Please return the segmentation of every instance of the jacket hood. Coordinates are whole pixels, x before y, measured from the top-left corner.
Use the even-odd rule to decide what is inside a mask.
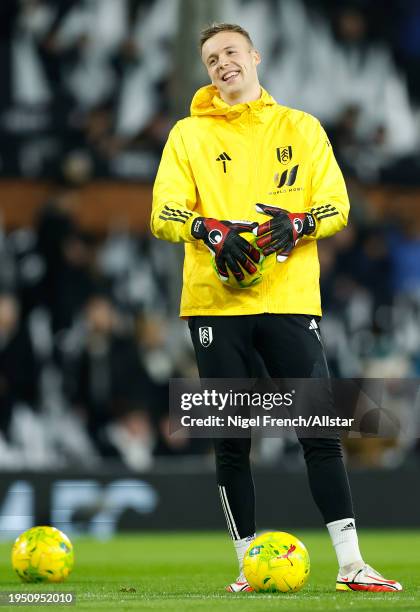
[[[191,116],[224,116],[228,119],[238,118],[248,107],[257,112],[267,106],[275,105],[276,101],[272,97],[267,91],[261,88],[261,97],[257,100],[246,103],[242,103],[234,105],[229,105],[220,98],[217,88],[212,85],[208,85],[199,89],[195,94],[192,100],[191,107]]]

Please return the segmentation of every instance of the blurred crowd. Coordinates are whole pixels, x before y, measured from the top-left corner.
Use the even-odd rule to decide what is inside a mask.
[[[183,24],[179,0],[2,0],[0,7],[0,64],[3,78],[0,93],[1,176],[53,178],[56,186],[38,213],[34,226],[8,231],[0,229],[0,469],[46,469],[70,466],[97,467],[104,458],[135,470],[146,470],[162,459],[210,455],[209,441],[189,439],[185,433],[169,436],[168,379],[197,375],[187,326],[177,316],[179,252],[171,245],[117,226],[106,235],[88,234],[76,221],[81,182],[71,180],[65,169],[75,164],[84,181],[100,176],[152,181],[166,135],[175,119],[171,109],[174,37]],[[373,218],[363,186],[389,183],[406,186],[419,184],[420,104],[420,1],[391,0],[381,9],[374,1],[230,0],[222,4],[221,20],[239,22],[250,31],[263,56],[261,81],[279,102],[316,114],[326,126],[349,185],[353,213],[348,229],[319,244],[324,315],[321,328],[333,376],[413,379],[420,374],[420,229],[409,214],[399,220]],[[420,427],[420,396],[416,400],[396,383],[388,388],[388,403],[404,427],[393,438],[363,445],[363,439],[347,443],[348,460],[365,465],[393,465],[417,456]],[[296,440],[267,439],[255,444],[257,462],[296,461]]]
[[[77,151],[92,168],[95,175],[149,180],[153,178],[162,145],[174,120],[174,83],[181,78],[174,64],[174,50],[180,39],[189,44],[183,30],[189,22],[188,15],[183,14],[184,0],[3,0],[0,4],[0,63],[3,77],[0,95],[0,139],[9,153],[1,159],[4,175],[51,176],[58,173],[57,160]],[[418,0],[390,0],[381,8],[372,0],[230,0],[218,4],[219,21],[240,22],[249,31],[262,55],[261,82],[279,102],[315,114],[326,126],[334,142],[339,159],[346,171],[364,181],[400,181],[418,184],[418,152],[420,141],[419,109],[420,99],[420,10]],[[199,55],[189,52],[192,72],[196,73]],[[201,67],[196,87],[206,83],[205,71]]]
[[[154,456],[195,453],[202,450],[202,443],[179,436],[170,438],[168,418],[168,384],[170,376],[195,376],[194,360],[185,324],[169,311],[167,258],[171,256],[170,245],[159,244],[148,236],[137,236],[118,230],[105,237],[91,236],[79,227],[73,213],[79,194],[77,187],[61,185],[41,210],[35,226],[0,234],[0,417],[0,466],[45,468],[71,464],[91,466],[102,457],[113,458],[136,470],[149,468]]]

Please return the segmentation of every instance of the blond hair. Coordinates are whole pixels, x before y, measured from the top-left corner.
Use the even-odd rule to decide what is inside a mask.
[[[213,23],[213,24],[203,29],[200,34],[200,44],[199,48],[201,53],[203,45],[205,44],[205,42],[215,35],[221,32],[235,32],[241,34],[249,43],[252,48],[254,47],[252,40],[248,32],[240,26],[236,24],[222,23]]]

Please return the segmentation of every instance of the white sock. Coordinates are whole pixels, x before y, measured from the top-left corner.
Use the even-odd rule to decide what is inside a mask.
[[[239,540],[233,540],[234,545],[236,552],[238,560],[240,576],[243,574],[243,561],[246,551],[250,544],[255,538],[257,534],[254,534]]]
[[[337,557],[340,570],[343,573],[348,573],[353,570],[360,569],[364,564],[359,548],[358,539],[354,518],[348,518],[331,522],[326,525],[328,529]]]

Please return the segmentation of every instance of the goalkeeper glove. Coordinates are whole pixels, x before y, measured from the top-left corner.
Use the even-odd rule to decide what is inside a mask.
[[[255,235],[261,237],[255,242],[265,256],[275,252],[277,253],[276,257],[279,262],[284,261],[302,236],[312,234],[315,229],[315,220],[313,215],[309,213],[293,213],[280,208],[259,203],[256,203],[256,211],[270,216],[273,218],[260,225],[253,230]]]
[[[237,280],[242,281],[245,277],[240,265],[251,275],[257,272],[257,267],[253,264],[259,262],[261,257],[261,253],[247,241],[239,235],[239,232],[251,232],[259,225],[255,222],[239,222],[221,221],[210,218],[199,217],[194,220],[191,230],[191,233],[194,238],[202,240],[214,255],[217,272],[222,281],[227,281],[229,277],[227,268],[229,268]]]

